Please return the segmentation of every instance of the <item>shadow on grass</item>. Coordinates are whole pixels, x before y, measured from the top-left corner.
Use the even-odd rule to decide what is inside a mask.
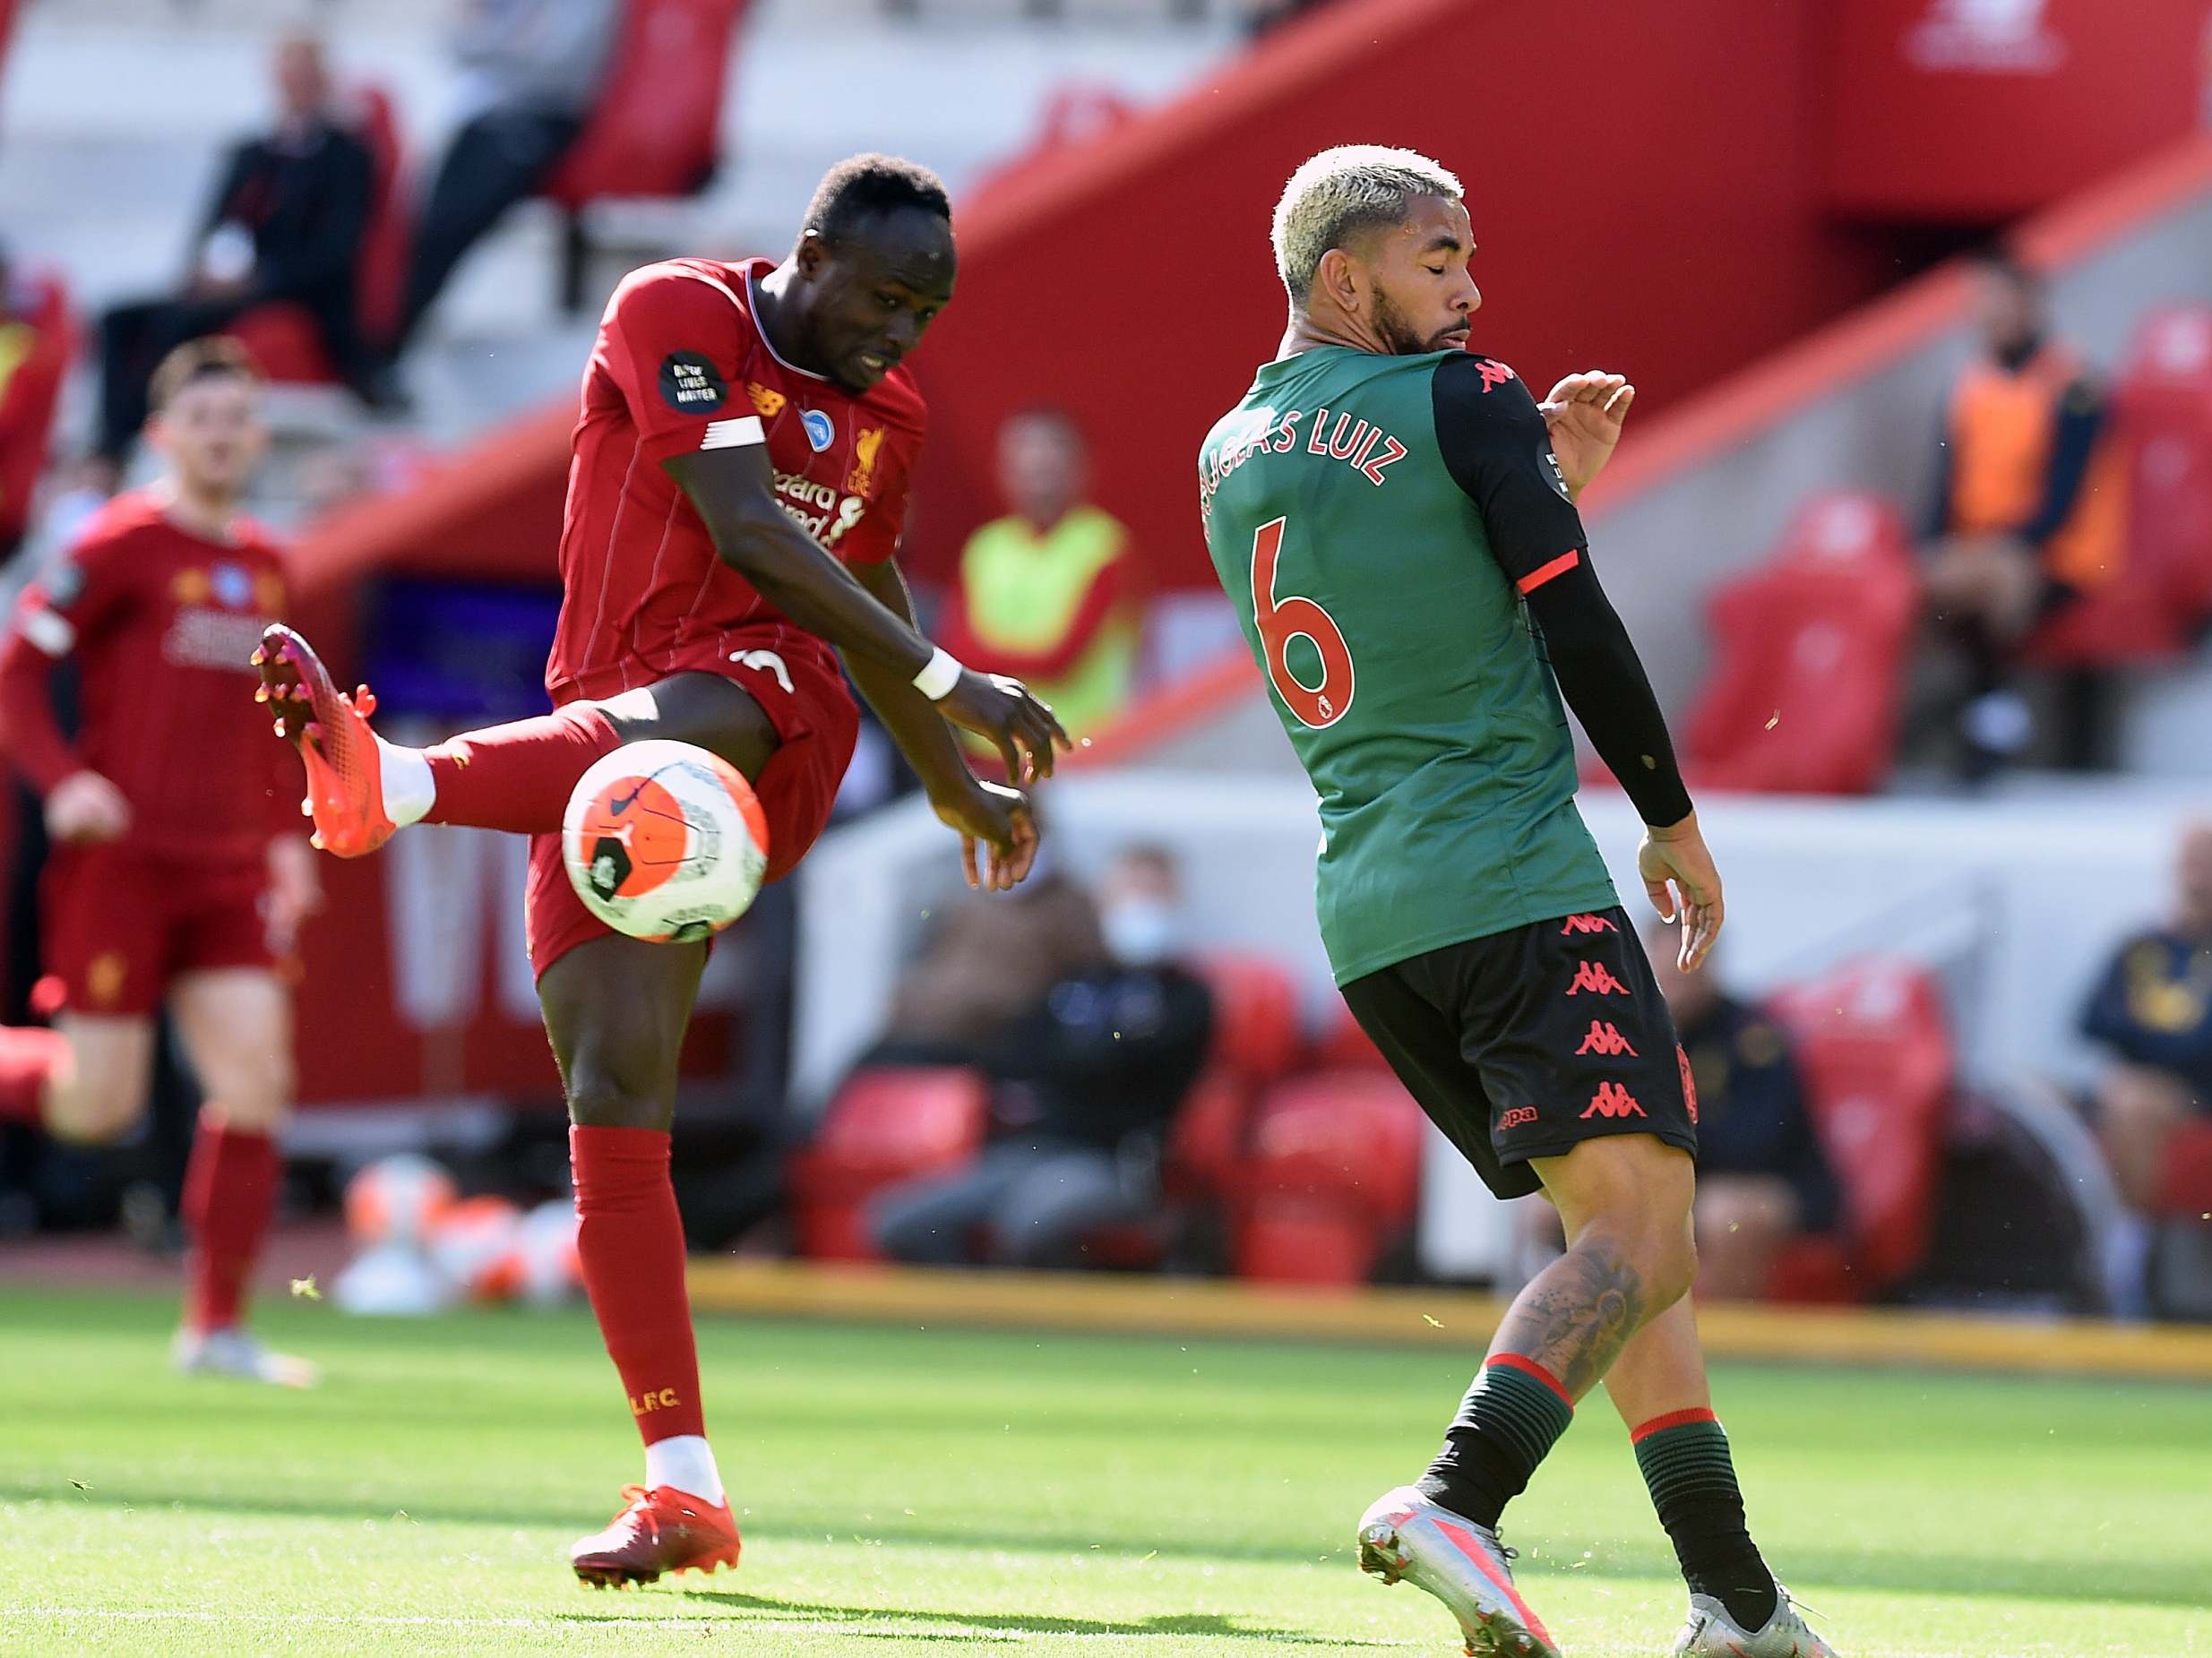
[[[2001,1596],[2044,1602],[2079,1601],[2199,1610],[2205,1605],[2201,1573],[2182,1563],[2123,1566],[2106,1559],[2017,1560],[1992,1555],[1841,1548],[1792,1553],[1786,1564],[1792,1582],[1938,1595]],[[1152,1552],[1163,1560],[1304,1567],[1334,1556],[1349,1569],[1350,1548],[1331,1547],[1324,1557],[1313,1538],[1276,1543],[1192,1542],[1173,1538],[1111,1538],[1039,1529],[998,1532],[984,1528],[888,1526],[875,1521],[868,1526],[867,1541],[894,1547],[999,1551],[1025,1554],[1088,1553],[1095,1560]],[[0,1481],[0,1502],[39,1501],[113,1510],[128,1509],[323,1519],[346,1524],[398,1520],[390,1503],[323,1499],[305,1493],[93,1490]],[[431,1499],[406,1508],[409,1521],[507,1528],[540,1526],[558,1517],[542,1506],[529,1509]],[[762,1541],[856,1536],[850,1516],[797,1515],[748,1519],[746,1535]],[[1672,1563],[1650,1552],[1586,1560],[1572,1576],[1584,1578],[1648,1578],[1672,1576]],[[1538,1585],[1567,1577],[1539,1558],[1522,1562]]]
[[[1084,1636],[1167,1637],[1208,1637],[1284,1644],[1372,1646],[1374,1642],[1335,1640],[1299,1631],[1247,1624],[1227,1615],[1184,1613],[1123,1619],[998,1612],[934,1611],[884,1607],[848,1606],[781,1600],[733,1591],[693,1588],[680,1591],[684,1599],[774,1614],[826,1621],[926,1623],[960,1626],[971,1634],[949,1637],[958,1639],[994,1638],[1006,1635],[1069,1634]]]

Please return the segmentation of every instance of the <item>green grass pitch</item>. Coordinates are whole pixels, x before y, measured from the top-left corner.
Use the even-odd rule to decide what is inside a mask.
[[[710,1421],[747,1536],[743,1571],[613,1594],[578,1587],[563,1564],[566,1542],[604,1521],[641,1463],[613,1374],[584,1315],[484,1312],[417,1323],[352,1322],[306,1301],[269,1310],[269,1336],[327,1364],[324,1387],[297,1396],[169,1374],[166,1300],[0,1292],[0,1654],[1265,1654],[1457,1652],[1444,1614],[1424,1595],[1361,1577],[1347,1542],[1365,1502],[1424,1465],[1464,1384],[1469,1358],[1442,1352],[706,1320],[701,1331]],[[1733,1366],[1716,1378],[1760,1538],[1846,1658],[2212,1654],[2212,1392],[2181,1386]],[[1665,1654],[1682,1614],[1682,1593],[1615,1417],[1595,1397],[1508,1521],[1528,1593],[1571,1656]]]

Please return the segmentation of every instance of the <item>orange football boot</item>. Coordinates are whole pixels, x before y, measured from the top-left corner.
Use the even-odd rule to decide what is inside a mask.
[[[377,850],[397,829],[383,806],[380,751],[367,721],[376,706],[373,693],[363,684],[350,696],[339,691],[324,666],[304,639],[282,624],[271,624],[251,658],[263,681],[255,700],[269,704],[276,715],[275,732],[296,744],[306,769],[308,793],[302,810],[314,820],[314,845],[341,857],[358,857]]]
[[[651,1583],[665,1573],[697,1570],[710,1574],[720,1567],[737,1568],[742,1543],[730,1509],[667,1486],[649,1489],[633,1485],[623,1488],[626,1506],[601,1533],[580,1540],[571,1549],[572,1566],[580,1580],[596,1588]]]

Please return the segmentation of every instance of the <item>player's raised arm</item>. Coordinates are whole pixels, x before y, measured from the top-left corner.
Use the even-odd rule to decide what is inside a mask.
[[[850,657],[846,664],[854,680],[916,770],[939,818],[961,836],[964,863],[970,886],[1003,891],[1027,876],[1037,845],[1037,832],[1026,802],[1018,791],[977,779],[947,727],[932,705],[894,671],[864,657]],[[910,623],[914,614],[903,575],[893,559],[856,565],[853,573],[880,604]],[[990,848],[990,857],[979,870],[976,847],[979,840]]]
[[[1436,431],[1449,468],[1480,510],[1493,555],[1525,600],[1544,640],[1562,697],[1648,827],[1638,860],[1648,894],[1662,915],[1683,917],[1682,964],[1692,969],[1703,961],[1723,921],[1721,884],[1700,830],[1661,711],[1632,642],[1595,574],[1571,485],[1554,448],[1545,416],[1518,378],[1500,379],[1486,360],[1471,357],[1441,363],[1432,384]]]

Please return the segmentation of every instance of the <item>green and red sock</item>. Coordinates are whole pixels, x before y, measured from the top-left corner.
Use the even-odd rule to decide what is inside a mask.
[[[1748,1533],[1743,1506],[1726,1433],[1709,1408],[1691,1408],[1657,1416],[1631,1430],[1632,1445],[1659,1519],[1673,1542],[1691,1591],[1717,1598],[1742,1629],[1756,1633],[1772,1619],[1777,1604],[1774,1578]]]
[[[1469,1390],[1437,1456],[1416,1488],[1447,1509],[1493,1529],[1506,1503],[1525,1490],[1535,1470],[1572,1420],[1573,1398],[1562,1383],[1539,1362],[1519,1354],[1500,1353],[1490,1356]]]

